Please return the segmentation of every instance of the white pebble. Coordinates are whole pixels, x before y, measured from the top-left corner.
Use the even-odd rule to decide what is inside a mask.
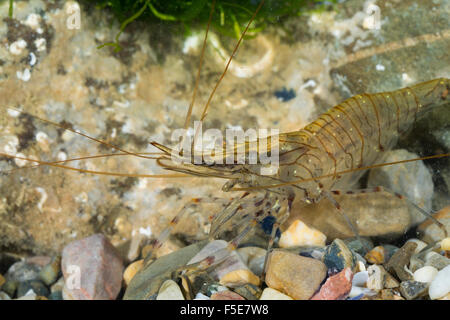
[[[39,38],[34,41],[34,43],[38,51],[42,51],[46,50],[46,39],[44,38]]]
[[[26,25],[35,30],[39,25],[41,18],[38,14],[32,13],[28,15],[24,23]]]
[[[362,271],[356,273],[353,278],[352,283],[353,286],[363,287],[365,286],[369,276],[368,273],[368,271]]]
[[[280,292],[279,291],[268,287],[264,289],[260,298],[260,300],[293,300],[292,298]]]
[[[160,289],[157,297],[156,300],[185,300],[183,295],[178,285],[172,280],[166,280],[162,285]]]
[[[14,160],[15,164],[19,167],[21,167],[25,166],[28,162],[29,161],[22,159],[18,159],[21,158],[26,158],[26,156],[25,155],[21,153],[17,153],[16,156],[16,157],[20,157],[18,158],[14,158]]]
[[[30,66],[34,66],[37,60],[35,54],[32,52],[31,51],[29,55],[30,57],[30,63],[29,61]]]
[[[279,242],[279,246],[283,248],[291,247],[296,246],[325,246],[326,241],[326,237],[323,233],[316,229],[309,227],[304,223],[300,220],[295,220],[289,227],[286,231],[282,233]]]
[[[368,274],[367,287],[376,291],[382,290],[384,287],[384,280],[386,272],[382,266],[375,265],[371,265],[368,269]]]
[[[22,71],[18,71],[16,72],[17,78],[21,80],[26,82],[30,80],[31,76],[30,70],[29,69],[25,69]]]
[[[211,300],[210,297],[207,296],[199,292],[195,297],[194,300]]]
[[[385,66],[380,64],[377,64],[376,66],[376,70],[379,71],[385,71]]]
[[[438,299],[445,296],[446,295],[450,292],[450,265],[438,272],[438,273],[434,279],[431,283],[429,289],[429,295],[432,300]]]
[[[450,237],[448,238],[446,238],[441,241],[441,249],[445,251],[450,251]]]
[[[420,282],[428,283],[432,282],[438,273],[437,269],[431,266],[425,266],[415,271],[413,275],[414,280]]]
[[[25,40],[21,39],[19,39],[11,44],[9,48],[10,52],[15,55],[19,55],[22,53],[23,49],[27,47],[27,44]]]
[[[361,287],[357,286],[352,286],[352,288],[349,294],[349,297],[352,298],[356,297],[362,294],[365,296],[372,296],[377,294],[378,293],[368,288]]]

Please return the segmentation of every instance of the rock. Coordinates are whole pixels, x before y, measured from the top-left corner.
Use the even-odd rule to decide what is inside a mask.
[[[133,278],[126,289],[124,297],[125,300],[154,300],[158,293],[159,289],[164,281],[172,278],[173,273],[186,265],[208,242],[205,240],[183,248],[158,259],[152,263],[148,264],[144,262],[144,266]]]
[[[11,299],[7,293],[0,291],[0,301],[3,300],[11,300]]]
[[[48,297],[49,300],[63,300],[63,298],[62,291],[54,291],[53,293],[52,291]]]
[[[250,261],[248,266],[249,268],[255,275],[260,276],[261,276],[263,272],[266,255],[265,255],[258,257],[254,258]]]
[[[441,270],[446,267],[450,265],[450,259],[447,258],[435,252],[429,252],[425,257],[425,266],[432,266],[436,268],[437,270]]]
[[[270,287],[279,291],[297,300],[302,300],[309,299],[319,287],[321,283],[325,278],[327,273],[327,267],[320,261],[310,258],[299,256],[295,254],[278,250],[274,250],[269,256],[266,278],[266,284]]]
[[[400,284],[390,273],[386,272],[384,280],[384,288],[389,289],[391,289],[399,287]]]
[[[237,270],[234,270],[226,274],[220,278],[220,283],[225,286],[232,288],[239,286],[241,286],[247,283],[253,284],[254,285],[259,286],[260,282],[260,278],[247,269],[241,269]]]
[[[365,255],[365,260],[366,258],[368,262],[372,264],[383,264],[385,261],[385,251],[383,246],[377,246],[375,247]]]
[[[0,291],[2,287],[6,281],[6,280],[0,273]]]
[[[157,297],[156,300],[185,300],[180,288],[179,287],[175,281],[171,280],[166,280],[162,285],[160,289]]]
[[[366,286],[367,281],[369,277],[369,272],[367,271],[363,271],[355,274],[354,274],[352,282],[353,287],[354,286],[362,287]]]
[[[284,294],[277,290],[268,287],[264,289],[259,300],[293,300],[292,298]]]
[[[429,219],[420,224],[417,230],[421,236],[420,239],[429,244],[439,241],[445,238],[445,235],[442,229],[434,223]],[[450,234],[450,205],[442,209],[433,215],[433,217],[444,225],[446,229],[448,234]]]
[[[385,258],[385,262],[389,261],[392,256],[399,250],[399,248],[393,245],[389,244],[383,244]]]
[[[414,273],[417,270],[421,268],[425,265],[425,261],[418,256],[417,255],[413,255],[410,260],[409,266],[409,270]]]
[[[446,251],[450,251],[450,237],[446,238],[441,241],[441,250]]]
[[[367,253],[367,249],[372,250],[374,246],[372,241],[368,238],[364,238],[362,236],[360,241],[358,238],[351,238],[345,239],[343,240],[349,249],[357,253],[362,256],[365,256]]]
[[[411,257],[414,253],[416,249],[417,244],[413,242],[407,242],[393,255],[385,265],[386,270],[392,274],[396,274],[399,279],[403,281],[412,279],[412,275],[405,270],[405,266],[408,266]]]
[[[194,299],[195,300],[211,300],[211,298],[207,296],[202,293],[198,292],[200,293],[197,293]]]
[[[414,281],[426,283],[431,283],[438,273],[437,269],[431,266],[426,266],[419,269],[414,272],[413,277]]]
[[[398,292],[391,289],[384,289],[380,291],[379,296],[382,300],[405,300]]]
[[[21,297],[27,295],[27,294],[31,289],[36,295],[41,296],[48,296],[50,292],[49,292],[48,288],[44,285],[44,283],[38,280],[28,280],[26,281],[20,282],[17,288],[17,297]]]
[[[418,239],[412,238],[413,239],[408,239],[407,242],[413,242],[417,244],[416,250],[415,250],[414,254],[420,253],[428,244],[423,241],[422,241]]]
[[[321,287],[319,292],[314,295],[310,300],[341,300],[346,299],[352,288],[352,283],[353,273],[350,267],[347,267],[340,272],[328,278],[325,283]]]
[[[343,241],[339,239],[335,239],[327,248],[323,260],[328,269],[337,271],[341,271],[348,267],[352,270],[356,270],[356,258],[352,251],[347,247]]]
[[[297,246],[325,246],[326,242],[326,237],[323,233],[316,229],[309,227],[304,223],[300,220],[295,220],[289,227],[287,230],[282,233],[279,242],[279,246],[282,248]]]
[[[228,290],[224,291],[223,291],[215,293],[211,296],[211,300],[245,300],[243,297],[236,293]]]
[[[447,295],[450,291],[450,266],[447,266],[438,272],[434,279],[431,283],[429,289],[429,295],[432,300],[438,299],[443,297]]]
[[[7,280],[4,284],[2,288],[2,290],[6,293],[11,297],[14,297],[17,287],[19,283],[18,281],[11,280]]]
[[[370,170],[367,185],[370,187],[384,186],[392,192],[396,192],[404,196],[423,209],[429,212],[431,209],[434,187],[431,174],[422,161],[415,161],[393,166],[384,166]],[[383,161],[388,162],[392,162],[409,159],[417,158],[420,156],[403,149],[385,151],[385,157]],[[414,208],[410,208],[411,220],[411,226],[415,226],[427,218]]]
[[[50,290],[52,293],[55,292],[62,292],[64,285],[64,277],[60,277],[50,288]]]
[[[210,297],[215,293],[229,290],[228,288],[217,283],[206,283],[204,288],[202,288],[201,292]]]
[[[346,214],[349,218],[358,229],[359,235],[363,237],[377,237],[390,238],[393,236],[400,236],[411,226],[411,215],[407,204],[402,200],[390,193],[384,192],[368,193],[343,194],[334,197],[344,210]],[[343,239],[356,237],[348,223],[330,202],[325,200],[312,204],[306,204],[294,203],[291,214],[282,227],[290,226],[295,220],[299,219],[309,226],[321,231],[329,239],[334,239],[338,238]]]
[[[194,293],[201,292],[209,297],[211,293],[207,294],[208,289],[211,284],[215,283],[215,280],[206,272],[200,272],[196,273],[190,274],[186,277],[182,277],[182,285],[183,291],[187,296],[187,293]],[[192,298],[189,296],[188,298],[186,295],[186,299]]]
[[[21,282],[25,281],[38,279],[39,273],[42,267],[33,263],[28,263],[24,261],[20,261],[13,264],[9,269],[5,276],[6,279],[9,280]]]
[[[123,275],[123,279],[125,283],[126,286],[129,286],[128,285],[132,279],[140,269],[142,269],[145,260],[141,259],[130,264],[125,270]]]
[[[114,300],[117,296],[121,288],[123,268],[123,263],[119,254],[106,237],[101,234],[96,234],[81,240],[73,241],[64,248],[62,254],[62,269],[65,281],[64,292],[63,290],[64,299],[77,300],[101,300],[105,299]]]
[[[367,287],[373,290],[378,291],[382,290],[384,287],[384,282],[386,274],[386,270],[381,266],[377,265],[371,265],[368,269],[368,273],[369,275],[367,283]]]
[[[424,295],[426,294],[428,288],[428,284],[427,283],[419,282],[411,280],[406,280],[408,281],[403,281],[400,283],[400,287],[399,289],[403,297],[405,297],[407,300],[411,300]]]
[[[265,257],[267,250],[262,248],[251,246],[248,247],[245,247],[237,249],[237,251],[241,258],[244,263],[244,264],[249,265],[253,259],[261,257]]]
[[[368,288],[356,286],[352,286],[351,290],[348,296],[350,298],[360,297],[361,298],[365,296],[374,296],[378,293]]]
[[[246,299],[247,300],[257,300],[261,297],[262,291],[260,287],[249,283],[245,284],[245,285],[234,288],[234,292],[235,292]]]
[[[57,256],[53,258],[52,258],[51,262],[44,266],[39,273],[39,279],[44,282],[47,286],[49,286],[55,282],[58,278],[59,275],[60,277],[61,269],[61,256]]]

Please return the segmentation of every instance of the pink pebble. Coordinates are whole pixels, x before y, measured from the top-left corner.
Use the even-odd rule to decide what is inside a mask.
[[[310,300],[342,300],[346,298],[351,290],[352,286],[352,282],[353,274],[350,268],[346,268],[334,276],[329,277],[320,289],[320,291],[313,296]]]
[[[211,299],[212,300],[245,300],[243,297],[236,293],[231,291],[222,291],[212,294]]]

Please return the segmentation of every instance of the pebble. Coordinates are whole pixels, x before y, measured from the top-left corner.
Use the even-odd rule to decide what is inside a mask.
[[[348,238],[344,240],[344,242],[347,246],[348,248],[362,256],[365,256],[367,253],[367,249],[372,250],[374,246],[372,241],[368,238],[361,237],[361,240],[357,238]]]
[[[428,244],[423,241],[420,240],[415,238],[411,238],[413,239],[408,239],[407,242],[413,242],[417,244],[417,245],[416,249],[414,253],[416,254],[421,252]]]
[[[241,296],[248,300],[257,300],[261,297],[262,292],[261,288],[252,284],[247,283],[245,285],[234,288],[234,292],[235,292]]]
[[[399,289],[403,297],[407,299],[407,300],[411,300],[424,295],[426,294],[428,288],[428,284],[427,283],[419,282],[412,280],[408,280],[406,281],[402,281],[400,284],[400,289]]]
[[[164,256],[151,263],[149,263],[144,260],[144,265],[140,272],[135,275],[129,284],[125,291],[124,300],[154,300],[156,297],[163,282],[168,279],[171,279],[175,271],[184,266],[209,242],[206,240],[185,247],[170,254]]]
[[[439,241],[445,238],[445,234],[444,234],[443,230],[430,220],[427,220],[420,224],[417,230],[421,236],[420,239],[427,243],[431,243]],[[433,217],[444,225],[446,229],[448,234],[450,234],[450,205],[442,209],[433,215]]]
[[[434,278],[435,278],[438,272],[439,271],[435,268],[431,266],[425,266],[415,271],[413,275],[413,279],[418,282],[429,283],[431,283]]]
[[[200,292],[198,292],[195,297],[194,300],[211,300],[211,298],[207,296]]]
[[[350,267],[347,267],[340,272],[328,278],[325,283],[321,287],[319,292],[314,295],[310,300],[342,300],[346,299],[350,292],[352,288],[352,283],[353,273]]]
[[[279,291],[297,300],[305,300],[311,298],[327,275],[327,268],[325,264],[320,261],[310,258],[300,256],[293,253],[278,250],[270,252],[266,277],[266,284],[270,287]]]
[[[429,289],[429,295],[432,300],[438,299],[443,297],[447,295],[450,291],[450,266],[448,266],[440,270],[431,283]]]
[[[353,277],[352,284],[353,286],[362,287],[366,286],[367,281],[369,277],[369,272],[367,271],[363,271],[361,272],[357,272]]]
[[[398,292],[391,289],[384,289],[380,291],[379,296],[382,300],[405,300]]]
[[[327,267],[329,269],[337,271],[341,271],[348,267],[353,271],[357,270],[356,269],[356,260],[357,260],[355,256],[349,248],[345,245],[344,241],[339,239],[335,239],[327,248],[324,256],[323,261]]]
[[[286,295],[279,291],[268,287],[264,289],[259,300],[293,300],[292,298],[287,295]]]
[[[228,290],[224,291],[223,291],[215,293],[211,296],[211,300],[245,300],[243,297],[236,293]]]
[[[391,289],[399,287],[400,284],[390,273],[386,272],[384,282],[384,288],[389,289]]]
[[[11,297],[14,297],[17,287],[19,283],[18,281],[11,280],[7,280],[3,286],[2,285],[2,290],[6,293]]]
[[[436,268],[437,270],[441,270],[450,265],[450,259],[447,258],[435,252],[429,252],[425,257],[425,266],[432,266]]]
[[[237,250],[243,261],[254,274],[258,276],[262,275],[267,250],[262,248],[256,247],[245,247]]]
[[[28,263],[25,261],[20,261],[13,264],[8,270],[5,276],[6,279],[9,280],[21,282],[31,280],[38,279],[39,273],[42,267],[33,263]]]
[[[369,263],[374,264],[383,264],[385,261],[385,251],[383,246],[377,246],[375,247],[365,255],[365,258]]]
[[[20,282],[17,288],[17,297],[21,297],[27,295],[27,294],[31,289],[36,295],[41,296],[48,296],[50,292],[49,292],[48,288],[44,285],[44,283],[38,280],[28,280],[26,281]]]
[[[287,230],[282,233],[279,241],[279,245],[281,248],[285,248],[297,246],[325,246],[326,242],[326,237],[323,233],[316,229],[308,226],[300,220],[295,220],[289,227]]]
[[[387,271],[393,274],[395,273],[399,279],[403,281],[412,279],[412,275],[405,270],[405,266],[408,266],[411,257],[414,253],[416,249],[417,244],[413,242],[407,242],[397,251],[395,253],[389,260],[385,265]]]
[[[361,296],[361,298],[365,296],[374,296],[378,293],[368,288],[356,286],[352,286],[351,290],[348,296],[350,298],[354,298],[360,296]]]
[[[43,267],[39,273],[39,279],[43,282],[48,286],[49,286],[55,282],[58,278],[61,272],[61,256],[55,256],[49,263]]]
[[[257,257],[251,260],[248,265],[249,268],[255,275],[260,276],[261,276],[263,272],[266,255],[258,257]]]
[[[62,254],[62,269],[65,281],[65,285],[63,291],[64,299],[75,300],[114,300],[120,292],[122,282],[123,266],[122,259],[117,251],[105,236],[101,234],[95,234],[81,240],[73,241],[64,248]]]
[[[50,288],[50,291],[51,293],[56,292],[62,292],[64,285],[64,277],[60,277]]]
[[[0,292],[0,301],[3,300],[11,300],[10,296],[6,293],[1,291]]]
[[[372,187],[383,186],[390,190],[401,194],[411,200],[411,201],[427,211],[431,210],[431,202],[434,191],[434,187],[431,174],[422,161],[416,161],[393,166],[384,166],[370,170],[367,184],[369,188]],[[400,160],[417,158],[417,155],[404,149],[398,149],[385,152],[385,156],[384,161],[391,162]],[[425,220],[425,216],[417,210],[411,208],[410,212],[411,218],[411,225],[414,226]]]
[[[180,288],[175,281],[171,280],[166,280],[162,285],[160,289],[157,297],[156,300],[185,300]]]
[[[48,297],[49,300],[63,300],[63,298],[62,291],[55,291],[51,293],[50,294]]]
[[[368,273],[367,288],[377,291],[381,291],[384,287],[384,282],[387,271],[381,266],[379,265],[372,265],[367,269]]]
[[[441,241],[441,250],[446,251],[450,251],[450,237],[446,238]]]
[[[130,264],[125,270],[123,275],[123,279],[125,283],[126,287],[130,283],[132,279],[136,274],[139,270],[141,270],[144,264],[144,259],[141,259]]]
[[[225,286],[232,288],[239,286],[241,286],[247,283],[253,284],[257,286],[259,286],[260,282],[260,278],[247,269],[241,269],[237,270],[234,270],[226,274],[220,278],[220,283]]]
[[[217,283],[205,283],[205,287],[201,290],[204,294],[210,297],[211,296],[215,293],[229,290],[228,288]]]

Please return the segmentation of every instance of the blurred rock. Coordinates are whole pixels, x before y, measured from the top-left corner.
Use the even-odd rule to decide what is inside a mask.
[[[258,300],[260,297],[262,293],[261,287],[248,283],[241,286],[234,288],[234,292],[235,292],[241,296],[248,300]]]
[[[20,282],[17,289],[17,297],[19,298],[24,296],[27,295],[30,290],[34,292],[37,296],[48,296],[50,292],[43,282],[42,282],[38,280],[28,280],[26,281]]]
[[[142,259],[137,261],[136,261],[127,266],[127,267],[124,272],[123,276],[123,280],[124,280],[126,286],[128,286],[128,285],[139,270],[141,270],[144,264],[144,260]]]
[[[425,266],[431,266],[437,269],[437,270],[441,270],[446,267],[450,265],[450,259],[447,258],[435,252],[429,252],[425,257]]]
[[[185,300],[183,295],[178,285],[172,280],[166,280],[162,285],[160,289],[157,297],[156,300]]]
[[[103,234],[96,234],[86,238],[75,241],[66,246],[63,250],[62,255],[62,270],[65,280],[64,293],[64,299],[77,300],[114,300],[117,296],[121,288],[123,268],[123,263],[121,258],[117,251]]]
[[[434,223],[430,219],[420,224],[417,231],[421,234],[421,240],[429,244],[436,242],[445,238],[444,232]],[[450,234],[450,206],[447,206],[436,213],[432,216],[444,225],[446,229],[448,234]]]
[[[419,269],[414,272],[413,277],[414,281],[418,282],[427,283],[431,283],[438,273],[437,269],[431,266],[426,266]]]
[[[245,300],[243,297],[236,293],[228,290],[227,291],[223,291],[215,293],[211,296],[211,300]]]
[[[424,295],[427,293],[428,285],[427,283],[419,282],[411,280],[406,280],[408,281],[402,281],[400,284],[400,289],[399,289],[403,297],[404,297],[408,300],[412,300],[416,298]]]
[[[274,289],[268,287],[264,289],[260,298],[260,300],[293,300],[292,298]]]
[[[56,281],[60,275],[61,271],[61,256],[57,256],[53,258],[52,258],[51,262],[44,266],[41,270],[39,274],[39,279],[44,282],[47,286],[49,286],[55,282],[57,282]]]
[[[438,299],[443,297],[447,295],[450,291],[450,266],[448,266],[441,270],[440,270],[431,283],[429,289],[429,295],[432,300]]]

